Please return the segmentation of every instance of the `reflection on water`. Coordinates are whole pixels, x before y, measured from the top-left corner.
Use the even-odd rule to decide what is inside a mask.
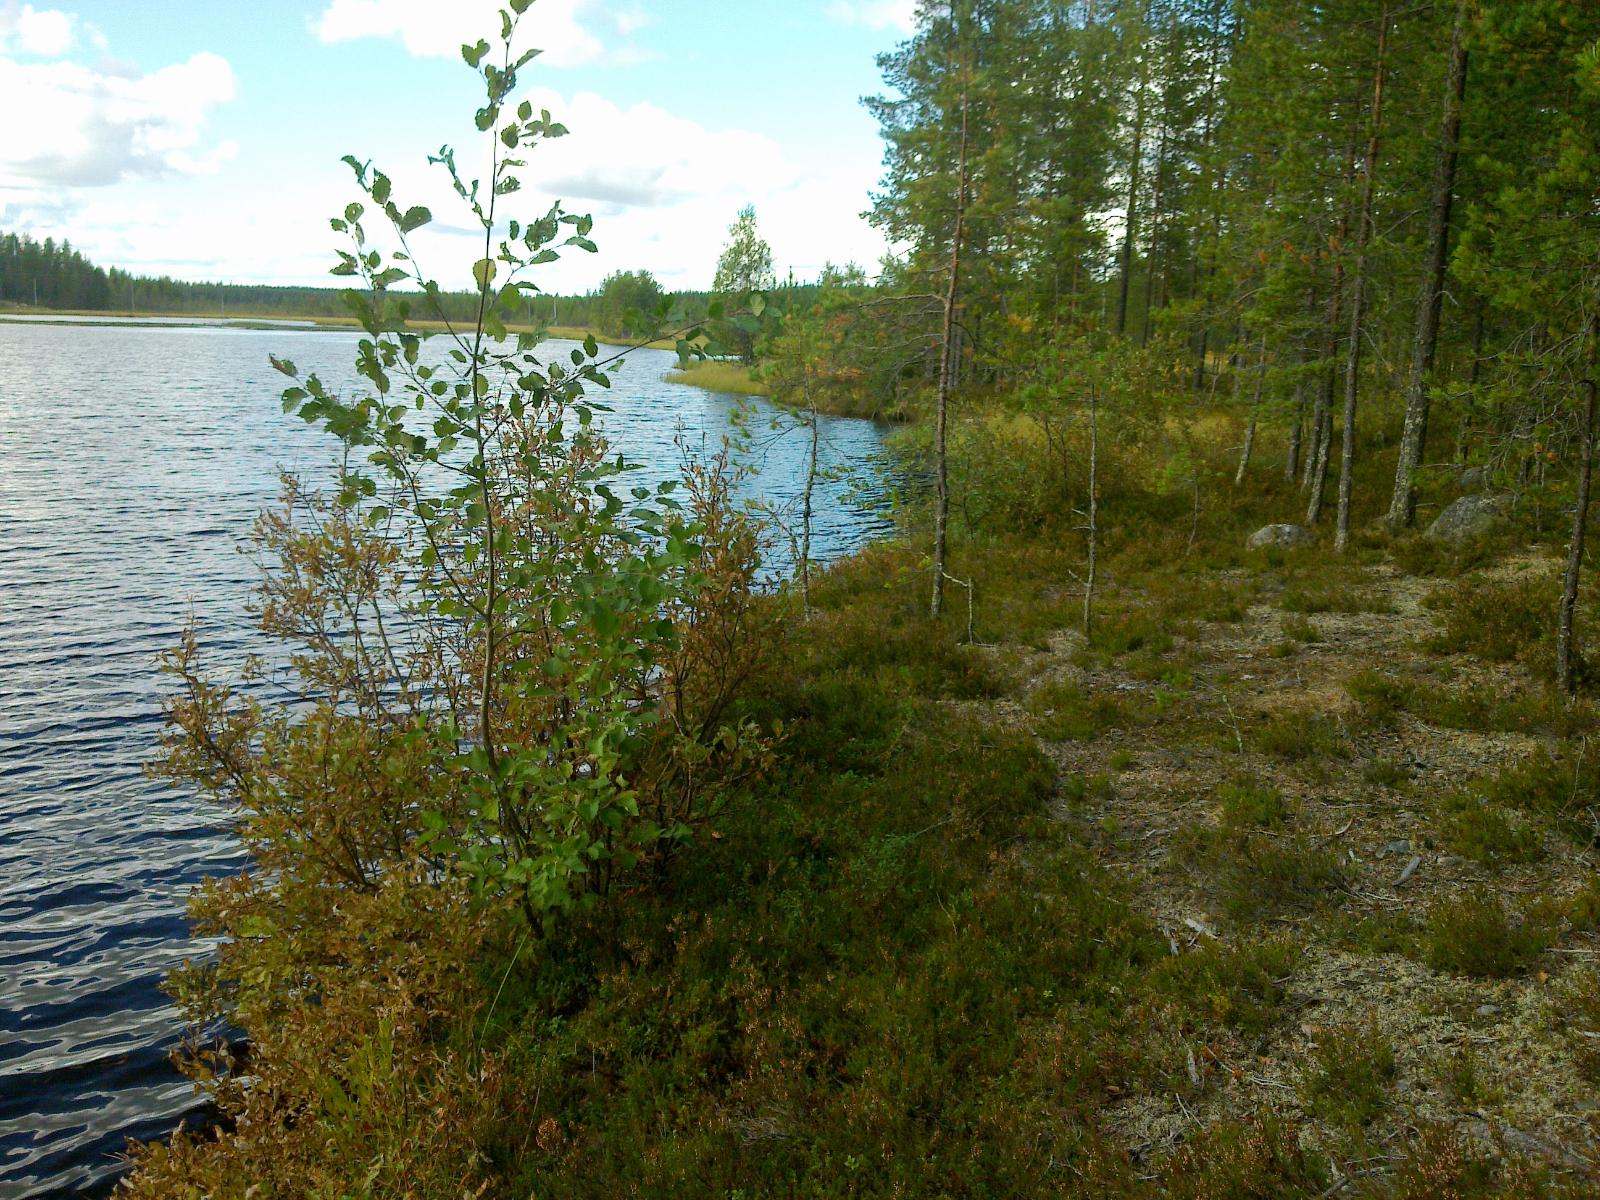
[[[180,1030],[158,980],[196,947],[185,939],[184,898],[198,879],[243,866],[221,812],[141,775],[161,726],[156,653],[173,645],[192,610],[209,657],[235,661],[257,646],[243,609],[254,567],[236,548],[258,511],[275,497],[280,466],[315,478],[330,462],[327,439],[280,410],[269,350],[346,385],[356,334],[197,326],[161,328],[0,323],[0,1196],[74,1195],[107,1187],[127,1138],[158,1138],[196,1107],[193,1091],[165,1062]],[[687,446],[716,446],[730,427],[733,399],[661,380],[671,355],[643,350],[616,371],[605,426],[616,448],[659,479],[676,473],[678,434]],[[752,495],[789,506],[802,487],[807,438],[760,403],[752,419]],[[884,529],[881,501],[840,479],[819,484],[815,544],[818,558],[835,557]],[[880,431],[868,422],[833,420],[822,427],[824,467],[861,463],[881,450]]]

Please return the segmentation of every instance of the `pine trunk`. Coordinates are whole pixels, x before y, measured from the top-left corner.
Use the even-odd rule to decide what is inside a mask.
[[[1352,281],[1351,311],[1346,360],[1340,471],[1336,520],[1335,548],[1341,552],[1348,547],[1352,494],[1362,328],[1365,316],[1365,291],[1367,279],[1367,253],[1372,237],[1375,178],[1382,123],[1387,55],[1389,16],[1386,4],[1380,13],[1373,95],[1366,152],[1355,269]]]
[[[1443,299],[1449,233],[1468,60],[1465,32],[1467,0],[1459,0],[1450,49],[1447,83],[1429,215],[1429,226],[1413,339],[1404,424],[1388,520],[1393,528],[1406,528],[1414,524],[1416,504],[1415,474],[1424,455],[1430,406],[1427,381],[1435,355]]]
[[[1136,94],[1135,117],[1123,241],[1121,252],[1121,266],[1115,331],[1119,337],[1125,334],[1126,330],[1136,230],[1137,204],[1142,172],[1143,140],[1145,117],[1145,66],[1141,50],[1141,60]]]
[[[1264,341],[1259,346],[1258,366],[1255,373],[1254,388],[1248,426],[1234,481],[1236,488],[1243,484],[1253,453],[1256,440],[1266,364],[1266,353]]]
[[[956,371],[955,320],[959,295],[959,275],[965,216],[968,139],[968,105],[966,88],[963,84],[953,234],[948,279],[943,304],[940,365],[938,379],[935,430],[935,493],[933,571],[931,614],[936,620],[942,614],[946,571],[949,501],[947,447],[947,415]]]
[[[1573,629],[1585,542],[1595,444],[1595,428],[1600,391],[1596,376],[1597,329],[1595,316],[1591,316],[1586,327],[1588,346],[1588,371],[1583,387],[1584,403],[1577,496],[1559,616],[1557,644],[1557,677],[1559,685],[1569,693],[1575,689],[1576,682],[1573,667]]]

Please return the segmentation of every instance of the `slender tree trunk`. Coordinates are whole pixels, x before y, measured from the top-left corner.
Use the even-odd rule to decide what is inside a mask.
[[[1473,342],[1465,395],[1457,429],[1455,460],[1458,465],[1465,464],[1470,436],[1470,429],[1476,392],[1481,370],[1482,354],[1486,320],[1486,303],[1480,299],[1476,309]]]
[[[1256,439],[1266,365],[1266,352],[1264,338],[1259,344],[1258,359],[1249,422],[1234,481],[1236,488],[1243,484],[1251,459]]]
[[[1158,150],[1151,220],[1150,245],[1147,264],[1144,298],[1144,313],[1141,329],[1140,345],[1146,345],[1150,335],[1155,304],[1157,271],[1157,250],[1162,230],[1164,193],[1167,152],[1167,129],[1163,122]]]
[[[1467,77],[1468,55],[1465,33],[1468,0],[1459,0],[1450,48],[1446,91],[1439,140],[1425,254],[1413,339],[1405,416],[1394,487],[1387,519],[1392,528],[1406,528],[1414,524],[1416,503],[1415,472],[1421,464],[1425,447],[1430,405],[1427,380],[1435,356],[1444,289],[1450,221],[1458,155],[1461,114]]]
[[[1126,332],[1131,278],[1136,234],[1138,193],[1142,176],[1143,138],[1146,109],[1145,101],[1146,79],[1145,48],[1141,45],[1138,81],[1136,91],[1135,115],[1124,233],[1121,252],[1121,266],[1115,331],[1119,337]]]
[[[1306,481],[1311,491],[1306,517],[1307,525],[1317,525],[1322,509],[1330,455],[1332,428],[1332,402],[1336,381],[1336,374],[1333,361],[1338,345],[1338,322],[1343,303],[1344,271],[1342,257],[1334,261],[1332,284],[1324,319],[1323,370],[1313,408],[1312,421],[1312,446],[1306,462]],[[1338,238],[1341,248],[1348,231],[1348,211],[1341,217]]]
[[[1217,124],[1218,94],[1220,76],[1221,26],[1224,4],[1219,1],[1210,11],[1210,45],[1208,57],[1208,76],[1206,90],[1206,109],[1202,146],[1211,165],[1211,246],[1213,260],[1209,270],[1202,274],[1199,256],[1196,257],[1193,288],[1196,299],[1202,294],[1204,280],[1215,271],[1214,258],[1220,239],[1220,214],[1215,198],[1221,188],[1210,152],[1214,147]],[[1194,386],[1196,391],[1204,389],[1209,347],[1209,326],[1203,309],[1200,318]]]
[[[1292,485],[1298,475],[1305,414],[1305,404],[1304,383],[1295,384],[1295,406],[1293,418],[1288,433],[1288,442],[1284,470],[1284,482]]]
[[[1339,222],[1332,244],[1333,263],[1330,290],[1324,314],[1322,356],[1324,365],[1313,406],[1312,421],[1312,446],[1307,458],[1302,488],[1309,487],[1311,492],[1306,518],[1307,525],[1314,525],[1319,521],[1323,502],[1331,448],[1332,414],[1331,409],[1336,380],[1334,361],[1338,346],[1339,320],[1343,307],[1345,270],[1343,258],[1344,246],[1348,237],[1351,214],[1346,198],[1342,203]],[[1355,173],[1356,147],[1353,142],[1346,151],[1347,167],[1341,188],[1347,193]]]
[[[810,567],[812,542],[814,489],[818,471],[819,443],[819,419],[813,387],[808,377],[806,387],[810,439],[807,472],[802,498],[802,536],[799,565],[801,580],[803,608],[805,612],[810,613]]]
[[[1369,132],[1364,162],[1362,195],[1357,238],[1357,252],[1351,292],[1351,311],[1346,360],[1340,471],[1336,520],[1335,549],[1343,552],[1348,546],[1353,477],[1362,328],[1364,323],[1367,256],[1372,234],[1375,176],[1382,124],[1387,58],[1389,16],[1386,3],[1380,11],[1372,106],[1369,117]]]
[[[1083,637],[1088,640],[1092,632],[1093,608],[1097,578],[1098,528],[1098,405],[1097,386],[1090,385],[1090,451],[1088,489],[1087,562],[1082,619]]]
[[[943,305],[940,366],[938,381],[935,432],[935,493],[933,575],[931,614],[935,620],[942,615],[945,584],[949,502],[947,448],[947,419],[956,366],[955,330],[966,199],[968,140],[968,100],[965,81],[961,99],[961,126],[958,155],[954,221],[949,272]]]
[[[1584,551],[1595,445],[1595,429],[1600,390],[1596,375],[1597,333],[1595,316],[1591,315],[1586,324],[1588,371],[1583,385],[1584,403],[1578,486],[1569,551],[1559,615],[1557,643],[1557,678],[1559,686],[1570,693],[1575,689],[1576,682],[1573,669],[1573,630]]]

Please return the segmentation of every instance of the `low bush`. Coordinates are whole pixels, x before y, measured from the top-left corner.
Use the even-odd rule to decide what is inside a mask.
[[[1255,941],[1243,939],[1224,943],[1210,942],[1188,953],[1161,959],[1147,975],[1147,985],[1153,995],[1164,999],[1197,1026],[1216,1024],[1231,1026],[1248,1033],[1261,1033],[1278,1019],[1280,1007],[1288,997],[1287,984],[1300,960],[1300,948],[1289,939],[1278,937]]]
[[[1509,912],[1497,896],[1479,888],[1464,895],[1441,898],[1430,907],[1420,943],[1424,961],[1433,969],[1462,975],[1493,978],[1514,975],[1520,973],[1552,943],[1556,932],[1546,914],[1532,909],[1519,919]]]
[[[1307,1069],[1300,1082],[1300,1096],[1310,1112],[1345,1128],[1358,1128],[1371,1122],[1388,1104],[1388,1090],[1396,1071],[1395,1048],[1374,1024],[1362,1025],[1340,1025],[1318,1031]]]

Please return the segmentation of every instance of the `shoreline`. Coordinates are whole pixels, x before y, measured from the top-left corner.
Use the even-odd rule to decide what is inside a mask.
[[[301,331],[351,331],[361,329],[355,317],[280,313],[202,311],[192,312],[165,312],[122,309],[94,310],[37,308],[26,306],[0,308],[0,324],[121,327],[133,321],[143,328],[184,328],[209,325],[260,330],[289,329]],[[602,345],[674,350],[677,343],[663,338],[641,343],[608,335],[580,326],[535,326],[522,323],[507,324],[508,333],[543,333],[547,339],[581,341],[590,336]],[[408,327],[420,332],[446,332],[447,323],[436,320],[411,321]]]

